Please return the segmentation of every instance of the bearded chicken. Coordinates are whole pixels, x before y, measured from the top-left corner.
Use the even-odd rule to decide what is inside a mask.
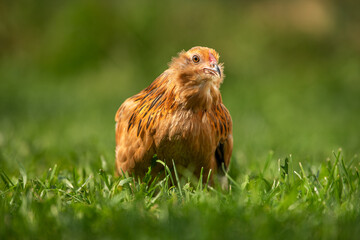
[[[209,175],[212,183],[215,175],[223,179],[229,165],[233,147],[232,120],[229,112],[223,103],[219,88],[224,79],[223,64],[219,64],[219,54],[213,49],[205,47],[194,47],[187,51],[181,51],[177,57],[172,58],[168,68],[146,88],[139,93],[127,99],[120,107],[115,115],[116,127],[116,173],[121,175],[127,172],[136,176],[144,176],[151,166],[151,174],[156,175],[165,168],[154,160],[154,156],[163,161],[172,169],[172,161],[174,161],[177,171],[181,172],[189,171],[198,177],[203,167],[203,182]]]

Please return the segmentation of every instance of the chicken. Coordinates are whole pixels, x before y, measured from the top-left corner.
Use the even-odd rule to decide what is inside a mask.
[[[118,110],[115,117],[116,125],[116,172],[121,175],[126,172],[143,177],[151,165],[152,176],[157,174],[164,169],[161,164],[154,162],[154,155],[165,162],[169,167],[173,166],[172,159],[178,171],[182,172],[186,170],[190,171],[198,177],[203,167],[203,182],[207,179],[210,169],[211,171],[210,178],[212,183],[214,174],[223,178],[229,166],[233,146],[232,127],[232,120],[229,112],[222,102],[219,88],[224,79],[223,64],[218,64],[219,54],[213,49],[205,47],[194,47],[186,52],[182,50],[169,64],[169,68],[165,71],[148,87],[125,101]]]

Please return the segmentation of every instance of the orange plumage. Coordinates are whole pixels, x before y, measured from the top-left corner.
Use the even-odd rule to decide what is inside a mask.
[[[219,89],[224,77],[222,64],[218,64],[219,56],[215,50],[204,47],[194,47],[186,52],[182,50],[177,57],[172,59],[167,70],[162,73],[152,84],[138,94],[127,99],[120,107],[115,115],[116,127],[116,172],[121,175],[124,171],[137,176],[143,176],[152,164],[152,175],[156,174],[163,169],[159,163],[154,166],[152,160],[155,153],[159,159],[166,162],[168,166],[172,166],[173,159],[177,169],[181,172],[185,169],[192,171],[198,177],[202,168],[204,168],[204,179],[212,169],[212,176],[216,173],[223,176],[222,165],[227,169],[229,165],[233,147],[232,122],[229,112],[223,104]]]

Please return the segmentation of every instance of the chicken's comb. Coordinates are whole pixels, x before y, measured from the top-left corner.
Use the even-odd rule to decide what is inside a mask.
[[[209,59],[210,63],[217,63],[217,59],[215,57],[211,52],[209,49]]]

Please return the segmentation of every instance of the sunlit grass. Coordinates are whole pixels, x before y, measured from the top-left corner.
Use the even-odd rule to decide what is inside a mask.
[[[228,191],[199,182],[186,182],[182,185],[167,172],[163,179],[153,179],[149,173],[141,180],[130,176],[117,178],[102,168],[95,172],[80,168],[75,168],[71,171],[61,169],[56,164],[41,176],[29,178],[25,170],[21,168],[19,176],[8,176],[6,172],[1,171],[2,188],[0,192],[1,206],[1,233],[6,235],[6,239],[49,238],[65,238],[74,234],[83,237],[107,238],[145,236],[149,238],[172,237],[170,238],[196,237],[201,239],[212,238],[243,236],[253,238],[260,238],[267,234],[269,238],[288,237],[300,239],[304,236],[324,239],[351,238],[355,239],[360,230],[360,189],[359,162],[357,157],[344,161],[342,151],[338,150],[329,161],[320,162],[319,166],[295,165],[292,157],[277,161],[273,159],[271,153],[262,168],[249,174],[240,175],[237,180],[229,179],[230,187]],[[184,227],[188,230],[182,234],[176,235]]]

